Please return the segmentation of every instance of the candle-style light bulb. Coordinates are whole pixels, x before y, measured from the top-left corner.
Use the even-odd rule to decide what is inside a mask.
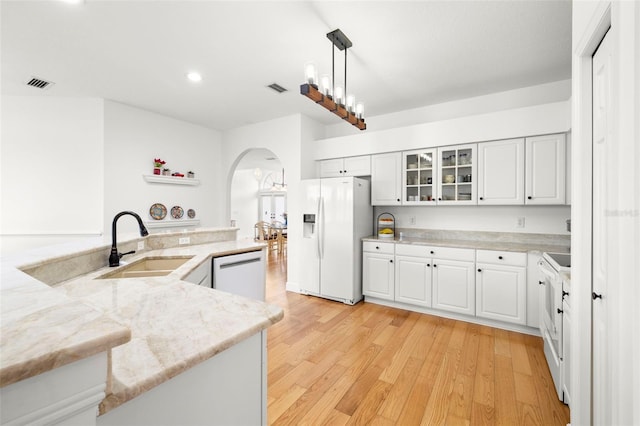
[[[364,115],[364,105],[362,102],[358,102],[356,106],[356,116],[358,119],[362,119]]]
[[[317,84],[317,78],[315,64],[313,63],[307,63],[305,66],[305,81],[309,84]]]
[[[326,96],[332,96],[331,80],[329,76],[324,74],[321,78],[320,83],[321,89],[321,93]]]
[[[340,105],[344,105],[344,97],[343,88],[340,86],[336,86],[335,89],[335,97],[334,101],[338,104]]]
[[[351,94],[352,95],[347,95],[346,100],[346,108],[350,113],[354,113],[355,109],[355,96]]]

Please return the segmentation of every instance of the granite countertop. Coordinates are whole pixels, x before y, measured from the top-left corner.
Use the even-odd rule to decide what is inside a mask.
[[[379,238],[375,235],[363,238],[362,241],[389,242],[401,244],[427,245],[441,247],[447,247],[502,251],[523,252],[535,251],[561,253],[570,253],[570,240],[565,236],[541,234],[509,233],[466,231],[436,231],[430,230],[416,234],[406,233],[409,235],[400,237],[398,232],[395,238]]]
[[[2,341],[0,383],[4,386],[105,350],[111,350],[111,372],[107,382],[106,397],[100,405],[100,415],[137,396],[277,322],[283,317],[283,310],[279,307],[183,281],[186,276],[211,257],[263,249],[264,245],[248,241],[225,241],[196,245],[150,250],[122,259],[129,263],[148,256],[194,256],[167,276],[157,277],[114,279],[95,279],[115,268],[104,268],[49,286],[18,270],[10,271],[13,285],[2,287]],[[3,280],[10,275],[3,270]]]

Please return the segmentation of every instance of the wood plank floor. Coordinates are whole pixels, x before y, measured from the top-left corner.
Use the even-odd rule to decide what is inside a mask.
[[[285,319],[268,329],[268,423],[275,425],[420,425],[566,425],[569,421],[569,408],[558,400],[544,356],[542,340],[537,337],[366,303],[350,306],[313,297],[285,292],[286,262],[274,256],[269,257],[267,276],[267,301],[285,309]]]

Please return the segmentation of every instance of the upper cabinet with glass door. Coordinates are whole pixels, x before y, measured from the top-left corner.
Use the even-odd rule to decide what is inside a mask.
[[[477,186],[475,179],[476,173],[477,144],[470,144],[438,148],[439,175],[438,180],[438,205],[475,205],[477,202],[476,190]]]
[[[418,150],[403,153],[403,185],[402,187],[403,205],[436,205],[437,195],[436,196],[437,178],[437,151],[434,147],[433,149]]]

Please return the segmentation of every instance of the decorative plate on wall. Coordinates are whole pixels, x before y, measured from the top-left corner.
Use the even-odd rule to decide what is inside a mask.
[[[152,218],[156,220],[161,220],[165,218],[167,213],[167,209],[166,208],[163,204],[159,203],[154,203],[150,208],[149,213]]]
[[[175,219],[179,219],[183,217],[184,212],[181,206],[173,206],[171,210],[171,216]]]
[[[196,213],[194,209],[189,209],[187,212],[188,217],[190,218],[194,218],[196,215]]]

